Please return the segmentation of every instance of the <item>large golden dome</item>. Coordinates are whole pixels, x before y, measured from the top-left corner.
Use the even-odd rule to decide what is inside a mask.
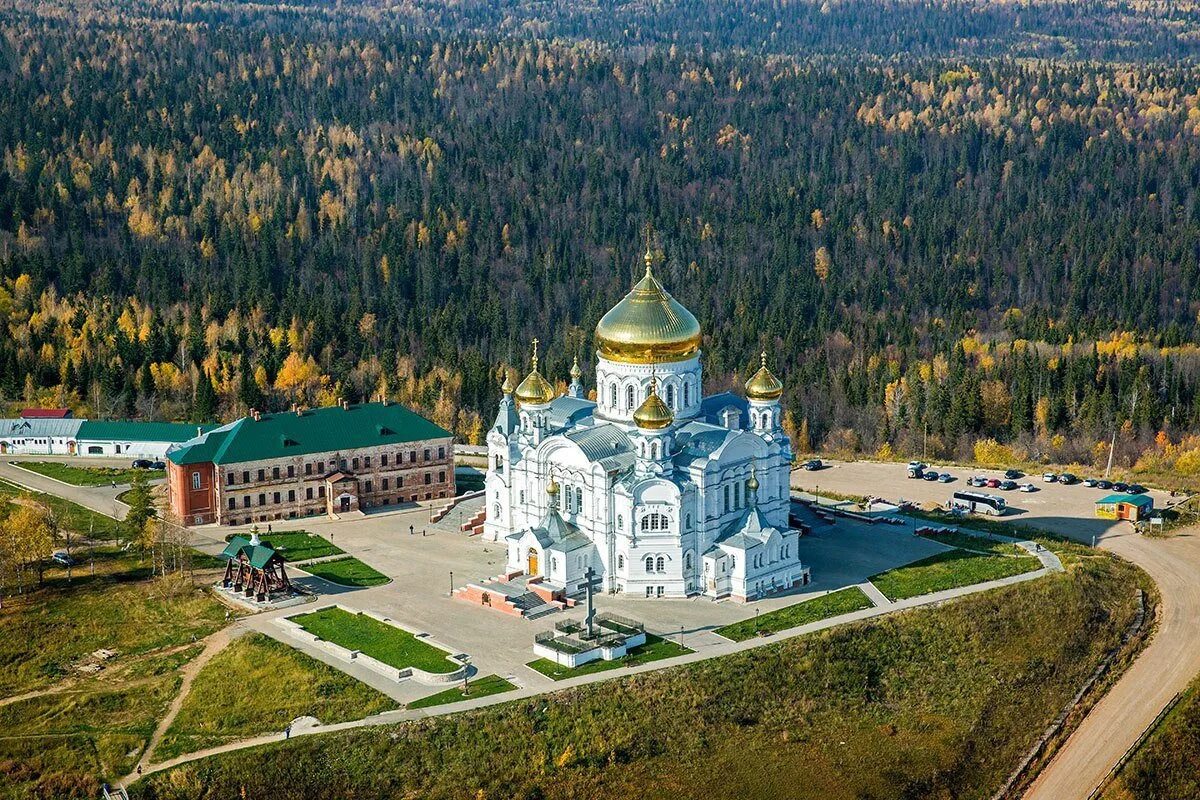
[[[645,275],[621,301],[604,315],[596,327],[596,345],[600,354],[610,360],[626,363],[641,364],[682,361],[690,358],[698,353],[701,341],[701,328],[694,315],[668,293],[651,271],[652,256],[647,250]]]

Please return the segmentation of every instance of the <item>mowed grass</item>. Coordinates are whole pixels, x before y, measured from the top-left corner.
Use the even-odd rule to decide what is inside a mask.
[[[1113,557],[1097,553],[1059,573],[941,605],[867,620],[717,658],[514,701],[474,711],[389,726],[341,732],[211,757],[151,777],[133,786],[134,798],[162,800],[248,796],[261,800],[314,796],[380,800],[398,797],[542,797],[546,800],[648,798],[790,798],[794,800],[854,800],[864,798],[985,798],[991,796],[1045,728],[1121,638],[1136,614],[1135,587],[1153,588],[1145,574]]]
[[[115,518],[88,509],[56,496],[38,492],[30,492],[6,481],[0,480],[0,499],[27,496],[53,510],[61,526],[79,536],[86,536],[90,533],[96,540],[115,540],[124,535],[121,525]]]
[[[389,697],[347,675],[288,646],[257,632],[234,640],[199,671],[177,715],[153,756],[158,761],[257,734],[281,731],[295,719],[310,714],[326,724],[358,719],[398,707]]]
[[[1017,575],[1040,568],[1039,560],[1031,556],[1014,558],[992,555],[982,555],[963,550],[951,550],[922,559],[911,564],[874,575],[869,579],[885,596],[894,601]]]
[[[353,557],[346,558],[306,565],[299,568],[310,574],[339,585],[360,588],[381,585],[389,582],[389,578],[358,559]]]
[[[343,550],[322,537],[305,531],[285,531],[270,533],[259,531],[260,537],[271,544],[287,562],[293,562],[342,554]],[[231,534],[225,537],[226,542],[235,536],[250,537],[249,531],[243,533]]]
[[[610,661],[598,660],[573,668],[560,665],[548,659],[542,658],[529,662],[527,666],[554,680],[559,680],[626,667],[634,666],[690,653],[692,650],[673,641],[647,633],[645,644],[630,649],[623,658]]]
[[[1194,800],[1200,797],[1200,679],[1196,679],[1177,704],[1163,719],[1143,745],[1130,759],[1103,793],[1102,800]]]
[[[1029,556],[1028,552],[1011,542],[998,540],[989,538],[985,535],[968,533],[960,530],[942,532],[922,536],[924,538],[957,548],[1006,556]]]
[[[764,633],[772,633],[872,607],[874,603],[855,585],[783,608],[716,629],[715,633],[736,641],[742,641]]]
[[[461,685],[437,693],[407,704],[406,708],[413,709],[425,708],[498,694],[518,688],[509,681],[496,675],[489,675],[468,681],[468,693],[464,693]]]
[[[423,641],[407,631],[362,614],[353,614],[335,606],[288,618],[314,635],[351,650],[357,650],[397,669],[415,667],[431,673],[448,673],[459,667],[447,659],[448,653]]]
[[[131,483],[135,474],[142,473],[150,480],[165,478],[165,470],[104,467],[94,466],[81,466],[58,462],[34,462],[20,461],[15,462],[17,466],[72,485],[81,486],[105,486],[114,483],[119,485]]]

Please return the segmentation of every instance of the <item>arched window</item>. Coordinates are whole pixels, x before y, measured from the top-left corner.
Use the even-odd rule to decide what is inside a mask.
[[[623,515],[617,515],[617,530],[623,530]]]
[[[495,503],[493,507],[493,519],[498,520],[501,515],[501,507],[499,503]]]
[[[642,531],[649,531],[668,530],[669,526],[669,520],[665,515],[657,513],[650,513],[641,518],[640,526]]]
[[[689,571],[693,570],[693,556],[690,551],[685,554],[685,569]]]
[[[495,457],[495,470],[501,470],[503,465],[502,457],[499,453]]]
[[[617,386],[615,382],[610,383],[610,405],[614,410],[617,406],[618,402],[618,395]]]
[[[651,458],[657,460],[659,457],[659,444],[656,442],[651,444]]]
[[[575,491],[575,503],[576,511],[582,511],[582,489],[577,487]]]
[[[739,483],[734,485],[734,506],[738,508],[742,507],[742,495],[741,491],[742,485]]]
[[[691,515],[689,512],[685,517],[686,530],[691,530],[692,526],[692,520]]]
[[[730,510],[731,504],[731,490],[728,484],[724,488],[724,510],[726,513]]]
[[[674,385],[668,385],[666,389],[666,402],[669,408],[673,410],[675,409],[675,389]]]
[[[683,404],[685,408],[690,404],[690,381],[688,381],[683,384]]]
[[[551,571],[557,571],[557,558],[552,556],[551,561]]]
[[[634,407],[635,398],[634,389],[632,385],[627,387],[626,396],[626,402],[627,410],[632,410]]]
[[[652,573],[654,570],[654,561],[653,556],[645,556],[645,571],[648,573]]]
[[[656,570],[660,573],[665,572],[665,559],[663,555],[658,555],[656,562]]]

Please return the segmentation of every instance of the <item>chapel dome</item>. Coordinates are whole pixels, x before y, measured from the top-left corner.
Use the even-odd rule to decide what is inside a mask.
[[[658,396],[654,383],[652,381],[650,393],[643,402],[633,413],[633,421],[640,429],[659,430],[669,427],[675,419],[671,410]]]
[[[605,358],[623,363],[642,364],[683,361],[697,355],[701,342],[701,329],[696,317],[666,291],[652,272],[652,255],[647,250],[645,275],[624,298],[601,318],[595,332],[597,350]]]
[[[783,393],[783,384],[766,366],[766,354],[764,350],[761,355],[761,366],[745,385],[747,398],[755,400],[777,400]]]
[[[531,361],[531,371],[518,386],[515,392],[515,398],[520,406],[531,405],[542,405],[550,403],[555,397],[554,389],[544,377],[538,372],[537,339],[533,343],[533,355]]]

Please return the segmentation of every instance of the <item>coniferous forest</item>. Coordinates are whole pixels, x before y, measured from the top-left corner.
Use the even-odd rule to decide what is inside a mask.
[[[65,404],[90,417],[220,420],[258,409],[388,396],[423,410],[467,441],[477,441],[493,415],[501,366],[525,370],[530,338],[541,339],[543,372],[564,385],[573,356],[589,371],[594,322],[626,291],[640,269],[643,226],[653,225],[659,276],[702,321],[708,390],[736,387],[764,350],[783,382],[796,448],[952,457],[1024,456],[1065,461],[1104,458],[1115,432],[1118,460],[1200,474],[1200,74],[1200,8],[1178,3],[807,2],[687,0],[679,3],[303,3],[7,1],[0,4],[0,344],[0,398],[8,405]]]

